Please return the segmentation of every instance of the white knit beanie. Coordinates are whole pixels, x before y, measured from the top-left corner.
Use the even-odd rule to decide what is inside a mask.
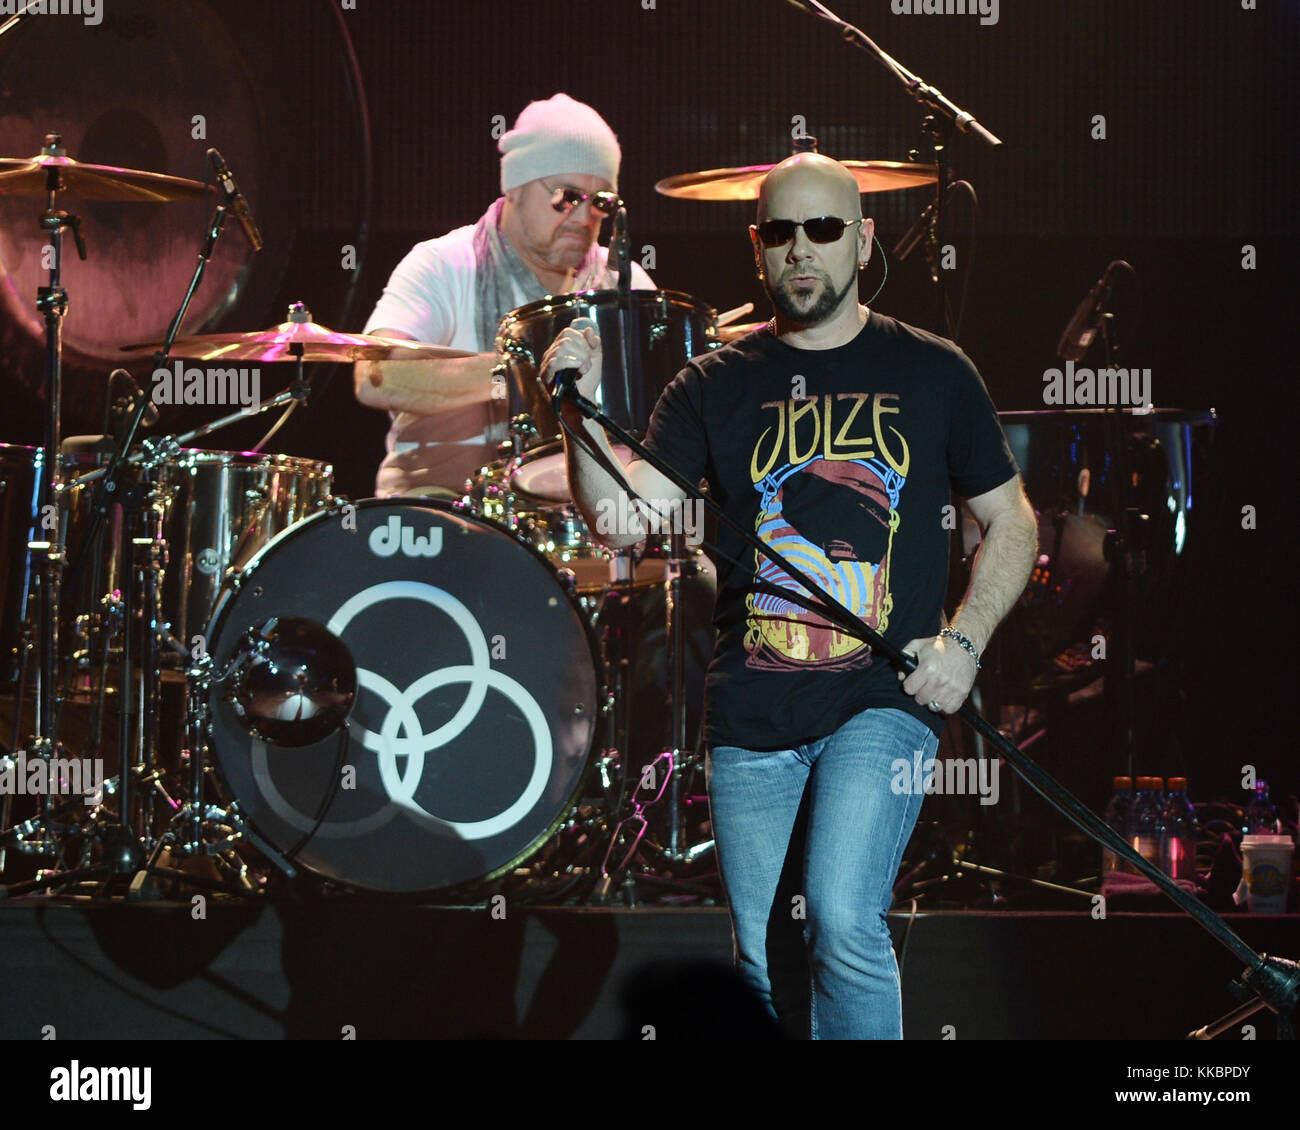
[[[503,192],[540,178],[562,174],[584,174],[602,178],[616,188],[621,155],[617,138],[609,126],[593,108],[558,92],[548,100],[531,102],[519,115],[513,128],[501,137],[499,147],[501,154],[501,186]]]

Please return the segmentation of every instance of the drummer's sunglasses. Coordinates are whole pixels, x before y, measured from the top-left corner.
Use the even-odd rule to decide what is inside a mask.
[[[551,207],[558,212],[566,215],[584,202],[590,200],[593,208],[607,216],[612,216],[625,202],[613,191],[605,190],[592,193],[583,193],[576,189],[567,187],[558,187],[552,190]]]
[[[760,240],[768,248],[782,246],[792,241],[798,228],[802,226],[810,242],[818,244],[826,244],[838,241],[847,227],[862,222],[863,218],[846,221],[837,217],[817,217],[802,222],[783,219],[770,219],[753,226]]]

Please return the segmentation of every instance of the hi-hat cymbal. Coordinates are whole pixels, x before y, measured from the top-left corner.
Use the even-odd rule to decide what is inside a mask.
[[[201,335],[177,339],[172,348],[170,356],[204,361],[223,360],[270,363],[295,361],[340,362],[367,360],[422,360],[473,356],[472,352],[408,340],[333,331],[313,322],[295,320],[282,323],[263,331]],[[124,346],[123,352],[154,352],[162,347],[162,342]]]
[[[198,181],[145,171],[82,163],[65,156],[39,154],[27,159],[0,158],[0,195],[39,198],[45,197],[50,189],[51,170],[56,170],[56,189],[82,200],[154,203],[200,198],[206,187]]]
[[[757,198],[763,179],[776,165],[767,164],[742,167],[715,169],[675,175],[661,180],[654,186],[659,193],[676,198],[716,201],[752,200]],[[841,162],[856,178],[861,193],[877,193],[934,184],[938,178],[936,166],[904,162],[847,160]]]

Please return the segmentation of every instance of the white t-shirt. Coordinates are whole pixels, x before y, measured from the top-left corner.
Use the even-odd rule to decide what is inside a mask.
[[[473,225],[466,225],[438,238],[416,244],[394,270],[383,293],[363,330],[367,334],[384,328],[399,331],[424,342],[478,352]],[[478,468],[496,459],[499,442],[506,438],[508,402],[489,398],[490,389],[485,388],[483,402],[434,414],[395,412],[387,438],[388,452],[377,474],[376,493],[380,497],[410,492],[425,486],[442,486],[459,492]],[[654,282],[636,262],[632,263],[632,287],[653,290]],[[545,296],[539,282],[537,294],[525,294],[515,285],[515,308]],[[607,260],[607,248],[595,248],[602,268]]]

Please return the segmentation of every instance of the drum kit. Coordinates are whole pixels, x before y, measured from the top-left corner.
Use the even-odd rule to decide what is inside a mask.
[[[553,297],[510,312],[499,328],[500,367],[511,383],[513,438],[455,502],[423,498],[352,501],[336,496],[329,464],[261,450],[310,392],[307,364],[463,356],[445,347],[328,330],[298,302],[283,323],[257,332],[176,336],[228,214],[247,218],[218,153],[213,156],[226,197],[215,208],[192,284],[164,342],[121,347],[155,357],[152,396],[119,370],[133,394],[113,405],[115,427],[98,436],[62,436],[62,322],[70,302],[61,277],[65,232],[86,257],[79,218],[58,206],[63,200],[159,204],[205,197],[205,184],[157,173],[77,162],[53,134],[34,158],[0,160],[0,194],[40,199],[49,281],[38,293],[46,340],[44,444],[0,444],[0,691],[13,700],[13,736],[1,770],[0,824],[0,860],[30,858],[36,875],[5,888],[8,896],[37,891],[156,894],[162,884],[255,893],[301,870],[331,888],[480,899],[488,888],[595,898],[635,898],[638,884],[710,897],[711,844],[694,739],[712,634],[713,565],[679,535],[615,554],[595,542],[568,496],[555,416],[537,390],[536,360],[568,321],[590,316],[605,337],[631,335],[606,380],[608,403],[624,422],[644,429],[657,395],[688,358],[719,344],[713,309],[675,291],[639,292],[620,308],[616,291]],[[168,360],[295,365],[291,389],[180,435],[134,441],[158,403],[210,403],[212,369],[166,368]],[[238,420],[280,407],[281,419],[251,451],[205,450],[195,441]],[[34,812],[15,811],[24,792],[33,794]],[[20,730],[31,698],[32,733]]]
[[[69,306],[60,272],[65,231],[86,255],[78,218],[56,207],[61,199],[159,203],[205,196],[204,184],[151,172],[77,163],[51,134],[36,158],[0,161],[0,194],[42,198],[50,282],[37,295],[46,330],[44,445],[0,444],[0,692],[15,700],[11,752],[0,759],[0,784],[37,772],[48,786],[24,815],[11,788],[0,799],[0,874],[7,854],[32,860],[36,873],[4,891],[152,895],[201,889],[261,895],[300,875],[318,888],[466,901],[504,890],[511,898],[634,903],[646,893],[681,899],[720,898],[697,737],[716,579],[711,560],[680,533],[651,538],[633,552],[604,549],[570,500],[559,425],[536,370],[548,346],[570,322],[590,318],[604,342],[603,408],[625,427],[643,432],[658,395],[687,361],[752,328],[683,292],[607,290],[552,296],[508,312],[497,331],[498,374],[508,386],[510,438],[456,499],[411,497],[354,501],[335,495],[328,463],[261,451],[310,391],[307,364],[465,356],[444,346],[329,330],[295,302],[285,322],[261,331],[178,337],[178,329],[234,199],[217,204],[191,288],[164,341],[122,349],[153,354],[155,379],[168,360],[294,365],[290,389],[177,436],[134,440],[154,401],[181,403],[191,374],[177,361],[172,401],[134,386],[102,436],[61,436],[61,322]],[[1098,468],[1093,498],[1102,497],[1105,440],[1084,413],[1005,414],[1009,438],[1044,517],[1047,563],[1032,629],[1039,667],[1090,630],[1101,590],[1106,517],[1087,498],[1087,466]],[[1141,474],[1169,552],[1181,553],[1191,501],[1192,440],[1199,418],[1152,415]],[[699,200],[754,199],[769,165],[670,176],[656,187],[666,195]],[[934,165],[847,162],[865,193],[936,183]],[[209,432],[276,408],[281,418],[250,452],[194,447]],[[96,787],[71,796],[56,786],[93,761]],[[59,736],[80,707],[79,750]],[[34,731],[19,741],[28,696]]]

